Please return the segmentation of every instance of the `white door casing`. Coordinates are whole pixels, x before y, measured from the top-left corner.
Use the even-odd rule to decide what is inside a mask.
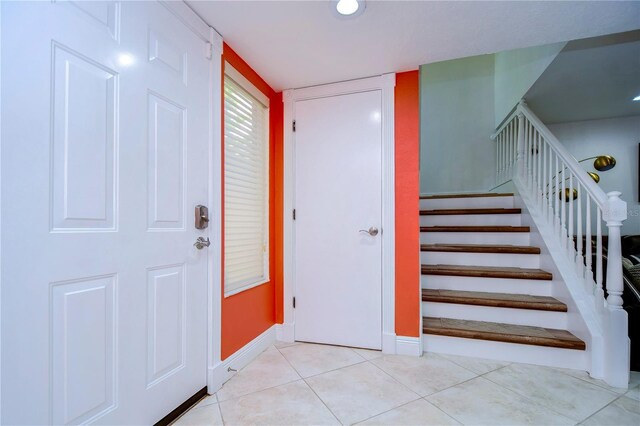
[[[154,2],[68,2],[34,3],[2,2],[2,28],[2,422],[7,424],[120,423],[154,423],[206,384],[207,349],[208,252],[192,247],[196,238],[210,233],[193,228],[193,206],[210,202],[211,108],[210,68],[205,42],[168,8]]]
[[[381,222],[381,91],[364,92],[297,101],[295,105],[296,132],[295,137],[295,211],[295,289],[296,307],[295,340],[332,344],[381,350],[381,236],[379,232]],[[373,236],[362,230],[374,229]]]
[[[379,91],[381,98],[381,111],[382,165],[382,214],[379,238],[382,252],[382,350],[386,353],[396,353],[394,306],[395,244],[394,201],[394,96],[395,74],[386,74],[381,76],[301,89],[286,90],[284,94],[284,113],[285,123],[284,146],[284,299],[284,323],[278,329],[278,339],[293,340],[295,327],[295,311],[292,303],[296,287],[296,243],[295,224],[291,213],[296,206],[295,193],[301,189],[296,188],[296,147],[295,140],[296,136],[291,125],[296,118],[296,103],[303,100],[374,91]]]

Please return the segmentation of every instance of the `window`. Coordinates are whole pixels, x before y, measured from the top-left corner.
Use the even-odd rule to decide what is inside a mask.
[[[224,190],[225,233],[224,284],[225,297],[269,281],[269,212],[269,186],[268,173],[269,149],[268,126],[269,117],[268,98],[259,91],[254,86],[232,67],[226,64],[224,82]]]

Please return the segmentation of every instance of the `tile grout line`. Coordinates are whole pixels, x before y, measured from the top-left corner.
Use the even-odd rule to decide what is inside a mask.
[[[313,388],[313,387],[309,385],[305,379],[301,375],[301,379],[305,384],[314,394],[325,407],[338,422],[339,424],[343,425],[343,424],[333,411],[328,407],[326,403],[316,392]],[[276,348],[280,353],[282,356],[291,367],[292,368],[300,375],[300,374],[282,352],[276,346]],[[336,370],[331,370],[334,371]]]
[[[285,355],[281,352],[280,351],[281,354],[285,359],[302,379],[312,378],[323,374],[339,370],[343,368],[349,367],[354,365],[358,365],[369,361],[360,355],[356,353],[361,359],[363,360],[358,362],[329,370],[315,374],[305,377],[303,377],[301,373],[289,362]],[[345,348],[350,349],[355,353],[352,348],[348,347],[342,347]],[[327,345],[328,346],[340,347],[341,346]]]
[[[534,401],[529,398],[499,384],[491,380],[485,376],[491,373],[505,368],[514,363],[491,370],[481,374],[474,372],[477,376],[440,390],[431,394],[421,397],[426,401],[430,403],[461,424],[465,425],[463,422],[434,403],[428,400],[427,398],[450,389],[479,378],[482,378],[499,387],[507,391],[517,395],[525,399],[536,406],[547,409],[566,419],[573,421],[573,420],[559,413],[554,410]],[[453,361],[450,361],[463,368],[465,368]],[[441,357],[443,359],[447,358]]]
[[[597,414],[602,411],[606,408],[608,407],[616,401],[619,399],[617,398],[598,410],[577,423],[577,424],[581,424]]]
[[[605,384],[595,383],[588,380],[580,377],[574,376],[564,371],[560,368],[549,367],[547,368],[552,368],[557,371],[567,376],[575,378],[589,384],[600,387],[600,388],[619,395],[623,395],[627,392],[633,388],[628,388],[624,393],[620,394],[610,389],[621,389],[619,388],[614,388]],[[593,380],[602,380],[600,379],[596,379],[589,376]],[[528,365],[535,365],[533,364],[525,364]],[[582,370],[575,370],[578,371],[584,371]],[[585,371],[587,374],[589,373]]]
[[[394,377],[389,373],[380,367],[371,360],[370,363],[384,374],[390,378],[395,382],[410,392],[418,396],[418,398],[408,402],[413,402],[417,400],[422,398],[422,396],[418,393]]]
[[[302,377],[298,373],[294,368],[294,372],[298,375],[298,378],[293,380],[276,385],[257,390],[231,398],[220,401],[218,397],[218,392],[216,392],[216,399],[218,404],[229,401],[235,400],[245,396],[251,395],[265,390],[272,389],[276,387],[292,383],[302,379]],[[266,348],[260,355],[267,351],[270,348]],[[257,357],[250,362],[247,366],[257,359]],[[229,380],[229,381],[235,377],[237,377],[237,373]],[[286,360],[286,358],[280,353],[281,356]],[[244,369],[243,367],[238,373]],[[275,346],[271,345],[276,349]]]
[[[600,412],[607,408],[613,404],[617,401],[624,397],[633,401],[636,402],[640,403],[640,401],[638,401],[632,398],[626,396],[626,394],[621,394],[623,395],[620,395],[616,398],[603,407],[587,417],[579,422],[579,424],[580,424],[586,421]]]
[[[544,408],[560,416],[573,422],[576,424],[580,423],[580,421],[575,420],[567,416],[544,404],[537,402],[529,397],[509,388],[506,387],[494,381],[487,377],[483,377],[487,380],[493,384],[507,391],[515,394],[525,399],[535,405],[539,407]],[[488,372],[487,375],[492,372]],[[507,367],[502,367],[505,368]],[[493,370],[496,371],[498,370]]]
[[[224,403],[230,401],[236,400],[240,398],[260,392],[278,387],[296,382],[303,379],[300,376],[299,378],[286,382],[277,385],[271,386],[261,389],[249,392],[245,394],[239,395],[235,397],[223,400],[224,401],[219,401],[218,404]]]

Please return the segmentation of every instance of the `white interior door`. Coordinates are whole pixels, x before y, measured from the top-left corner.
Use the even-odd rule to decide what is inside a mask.
[[[208,232],[194,229],[194,205],[208,203],[209,80],[205,44],[168,10],[157,2],[55,2],[2,2],[2,420],[3,424],[154,423],[206,385],[207,250],[197,250],[193,245],[198,236],[206,237]]]
[[[381,321],[381,231],[381,181],[382,159],[381,122],[381,92],[378,90],[295,102],[295,212],[295,340],[377,349],[381,349],[382,330]]]

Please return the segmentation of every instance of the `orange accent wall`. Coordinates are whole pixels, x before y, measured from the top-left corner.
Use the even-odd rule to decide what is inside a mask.
[[[420,277],[419,240],[419,74],[417,70],[396,74],[395,99],[395,230],[396,245],[395,250],[396,261],[395,284],[395,329],[397,335],[420,337]]]
[[[270,240],[269,244],[270,256],[270,282],[225,298],[222,288],[221,356],[223,360],[227,358],[273,325],[277,318],[276,311],[282,318],[282,214],[283,114],[282,93],[277,93],[235,52],[225,43],[223,47],[222,64],[223,75],[226,61],[270,99],[269,118],[269,147],[270,162],[269,173],[270,219],[269,230]],[[221,151],[223,160],[221,181],[222,187],[222,220],[224,224],[224,143]],[[223,96],[222,121],[222,139],[224,142],[224,98]],[[224,260],[222,268],[222,281],[224,284]],[[224,243],[221,253],[224,259]],[[222,238],[224,242],[224,225]]]

